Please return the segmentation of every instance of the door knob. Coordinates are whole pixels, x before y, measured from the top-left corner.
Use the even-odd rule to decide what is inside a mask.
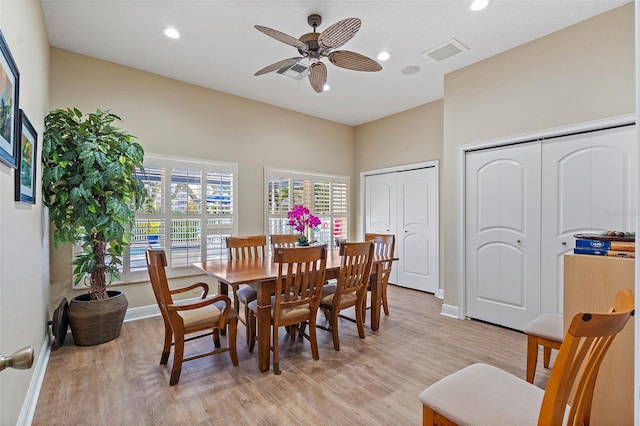
[[[31,368],[34,359],[34,355],[32,347],[28,346],[15,352],[11,356],[7,357],[0,355],[0,371],[2,371],[6,368],[9,367],[17,369],[27,369]]]

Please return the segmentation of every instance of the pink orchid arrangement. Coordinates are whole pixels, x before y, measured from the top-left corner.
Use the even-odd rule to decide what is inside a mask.
[[[311,214],[308,208],[300,205],[294,207],[288,212],[287,216],[289,220],[288,224],[293,227],[298,232],[302,235],[298,239],[298,244],[302,246],[310,245],[305,232],[308,229],[317,229],[321,224],[320,219],[316,216]]]

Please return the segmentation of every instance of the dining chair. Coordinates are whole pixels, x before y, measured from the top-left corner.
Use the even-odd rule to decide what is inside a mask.
[[[342,243],[340,247],[341,265],[336,285],[327,285],[323,287],[320,308],[324,313],[329,322],[329,327],[315,325],[319,328],[332,332],[334,350],[339,351],[340,347],[339,342],[338,321],[339,317],[353,321],[353,319],[339,314],[341,310],[351,307],[355,307],[356,316],[355,320],[360,338],[365,339],[364,326],[364,311],[362,307],[365,302],[367,287],[369,280],[373,258],[374,246],[371,241],[356,243]]]
[[[275,249],[278,248],[296,247],[299,235],[295,234],[270,234],[271,250],[271,254],[275,253]]]
[[[260,258],[266,256],[266,235],[257,235],[255,236],[232,236],[226,237],[226,243],[229,260],[238,259]],[[240,313],[240,303],[243,307],[243,315],[239,315],[240,322],[244,324],[247,329],[247,320],[249,316],[248,303],[257,299],[257,291],[249,285],[244,285],[237,287],[233,287],[234,299],[234,308]],[[250,342],[248,332],[245,334],[247,346]]]
[[[319,355],[316,334],[316,318],[325,277],[327,250],[325,246],[313,247],[277,248],[274,254],[274,261],[277,265],[277,275],[275,285],[274,294],[271,298],[271,307],[270,311],[272,330],[272,344],[274,373],[280,375],[278,334],[279,328],[284,326],[293,329],[287,335],[294,339],[297,333],[305,338],[310,342],[313,360],[319,360]],[[248,304],[251,316],[248,328],[251,335],[251,342],[248,351],[253,351],[256,337],[257,301],[253,301]],[[303,329],[308,324],[308,335]]]
[[[165,329],[164,348],[161,356],[160,365],[167,364],[172,345],[174,348],[173,362],[170,380],[170,386],[177,384],[179,380],[183,363],[200,358],[225,352],[229,352],[234,366],[238,366],[238,360],[236,348],[237,324],[237,312],[232,308],[230,299],[226,294],[208,298],[209,286],[205,283],[198,283],[175,289],[170,289],[168,283],[165,270],[167,262],[164,250],[149,247],[146,251],[146,257],[147,267],[154,294],[164,321]],[[213,335],[214,349],[209,352],[184,358],[184,343],[192,340]],[[195,302],[173,301],[173,295],[188,292],[200,288],[202,289],[201,299]],[[221,347],[220,338],[220,331],[228,325],[228,347]],[[184,339],[186,335],[207,330],[211,332]]]
[[[445,377],[424,390],[419,397],[423,405],[423,425],[450,424],[559,425],[567,424],[574,425],[589,424],[595,384],[600,365],[616,334],[622,330],[634,311],[634,295],[630,289],[622,289],[616,294],[612,307],[607,313],[590,313],[580,312],[574,315],[557,356],[545,390],[500,369],[486,364],[476,363]]]
[[[523,330],[527,337],[527,352],[526,379],[529,383],[533,383],[538,359],[539,346],[543,346],[543,367],[549,368],[551,353],[552,349],[558,350],[563,342],[563,314],[555,314],[543,313],[535,318],[525,326]]]
[[[389,308],[387,292],[388,283],[393,264],[392,259],[394,255],[395,245],[395,234],[388,234],[366,233],[364,240],[367,241],[373,241],[375,249],[374,252],[374,256],[382,256],[387,257],[391,260],[384,262],[378,272],[382,274],[382,304],[385,315],[389,315]]]

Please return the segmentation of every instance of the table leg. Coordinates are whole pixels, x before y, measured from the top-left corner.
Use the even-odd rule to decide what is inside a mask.
[[[228,295],[228,284],[220,281],[218,281],[218,294],[221,295]],[[226,325],[221,331],[221,335],[225,336],[227,334],[226,332],[227,330]]]
[[[258,286],[257,291],[257,332],[258,362],[259,368],[262,373],[270,370],[270,351],[271,329],[271,290],[264,282],[263,285]]]
[[[380,264],[375,264],[375,271],[371,275],[370,285],[371,289],[371,329],[375,331],[379,329],[380,321],[381,302],[382,294],[382,273]]]

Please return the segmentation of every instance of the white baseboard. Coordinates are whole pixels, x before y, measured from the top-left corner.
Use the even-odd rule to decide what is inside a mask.
[[[444,289],[438,288],[435,293],[435,297],[439,298],[440,299],[444,299]]]
[[[157,304],[153,304],[155,305],[150,305],[133,308],[127,309],[124,320],[124,322],[132,321],[152,317],[159,316],[160,314],[159,308]]]
[[[49,359],[51,350],[51,341],[48,333],[47,333],[34,368],[34,372],[18,419],[16,424],[20,426],[25,425],[31,425],[37,404]]]
[[[441,315],[454,318],[459,320],[459,311],[457,306],[443,304],[442,307]]]

